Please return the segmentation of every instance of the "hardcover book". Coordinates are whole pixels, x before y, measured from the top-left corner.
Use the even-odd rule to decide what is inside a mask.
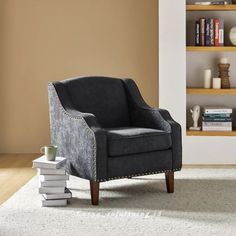
[[[38,168],[38,170],[37,170],[39,175],[64,175],[66,174],[65,167],[63,166],[61,167],[59,168],[61,169],[50,169]]]
[[[214,38],[214,44],[215,46],[219,46],[219,19],[214,19],[214,33],[215,31]]]
[[[212,17],[210,20],[210,46],[214,46],[215,45],[215,41],[214,43],[215,40],[214,39],[214,20]]]
[[[207,106],[208,107],[204,107],[204,113],[215,114],[230,113],[232,113],[232,108],[222,107],[216,107],[218,106],[213,107]]]
[[[66,158],[62,157],[56,157],[55,161],[50,161],[46,160],[46,157],[44,156],[42,156],[37,159],[33,160],[33,168],[39,168],[54,169],[58,169],[62,166],[65,165],[66,161]]]
[[[72,195],[71,191],[67,188],[66,188],[64,193],[46,194],[48,193],[44,194],[43,193],[43,197],[47,200],[60,199],[69,199],[73,196]]]
[[[54,193],[64,193],[65,191],[65,187],[40,187],[39,189],[39,193],[42,194],[49,193],[47,194]]]
[[[69,180],[69,175],[39,175],[39,180],[42,181],[59,180]]]
[[[205,46],[205,34],[206,20],[205,18],[202,18],[198,21],[200,21],[200,46]]]
[[[200,25],[199,21],[196,21],[195,24],[195,44],[196,46],[200,46]]]
[[[210,29],[210,19],[206,19],[205,24],[205,46],[211,46],[211,42]]]
[[[224,20],[223,19],[219,19],[219,46],[224,46]]]
[[[48,200],[42,199],[42,205],[43,207],[58,206],[66,206],[67,204],[67,199],[62,199],[52,200]]]
[[[59,181],[53,180],[55,181],[45,181],[39,182],[39,187],[66,187],[66,181],[62,180],[64,181]]]

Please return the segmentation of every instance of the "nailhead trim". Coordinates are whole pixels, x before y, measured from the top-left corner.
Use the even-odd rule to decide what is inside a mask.
[[[141,176],[155,174],[161,173],[165,173],[175,171],[179,171],[182,169],[180,168],[176,168],[178,169],[168,170],[164,170],[152,172],[148,172],[139,174],[129,175],[125,176],[115,177],[104,179],[96,180],[96,182],[103,182],[111,180],[119,179],[123,178],[127,178]]]
[[[95,179],[97,179],[96,166],[96,140],[94,132],[91,130],[82,116],[73,116],[66,112],[61,103],[57,95],[55,88],[52,83],[49,83],[50,89],[51,89],[55,92],[56,96],[56,101],[57,99],[58,106],[61,112],[69,118],[75,120],[81,120],[84,124],[86,128],[87,133],[93,137],[93,147],[92,145],[93,153],[93,174]]]

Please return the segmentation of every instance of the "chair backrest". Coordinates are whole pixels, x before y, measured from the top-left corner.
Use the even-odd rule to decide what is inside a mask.
[[[125,90],[124,84],[122,80],[114,78],[106,77],[82,77],[70,79],[63,81],[61,81],[65,86],[72,102],[74,106],[78,111],[82,112],[91,113],[95,115],[97,119],[101,126],[105,128],[110,127],[115,127],[130,126],[129,118],[128,103]]]

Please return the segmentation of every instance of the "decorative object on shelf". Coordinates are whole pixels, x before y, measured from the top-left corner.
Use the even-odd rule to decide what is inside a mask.
[[[236,46],[236,26],[235,26],[231,28],[229,34],[229,38],[232,44],[232,45]]]
[[[219,72],[219,76],[221,79],[221,88],[225,89],[229,89],[230,88],[229,71],[230,64],[228,63],[228,59],[226,58],[221,58],[220,61],[219,65],[218,63]]]
[[[209,88],[207,89],[211,88],[211,82],[212,74],[210,69],[206,69],[205,71],[204,69],[204,88]]]
[[[221,89],[221,78],[213,78],[213,89]]]
[[[192,109],[190,109],[191,114],[192,112],[193,126],[188,129],[192,130],[199,130],[202,128],[198,126],[198,122],[200,115],[200,107],[199,105],[195,105]]]

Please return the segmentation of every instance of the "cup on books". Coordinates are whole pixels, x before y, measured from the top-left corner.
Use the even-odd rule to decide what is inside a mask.
[[[47,160],[50,161],[55,161],[57,149],[57,146],[53,145],[46,145],[48,146],[44,146],[40,148],[40,152],[44,154],[45,155]]]

